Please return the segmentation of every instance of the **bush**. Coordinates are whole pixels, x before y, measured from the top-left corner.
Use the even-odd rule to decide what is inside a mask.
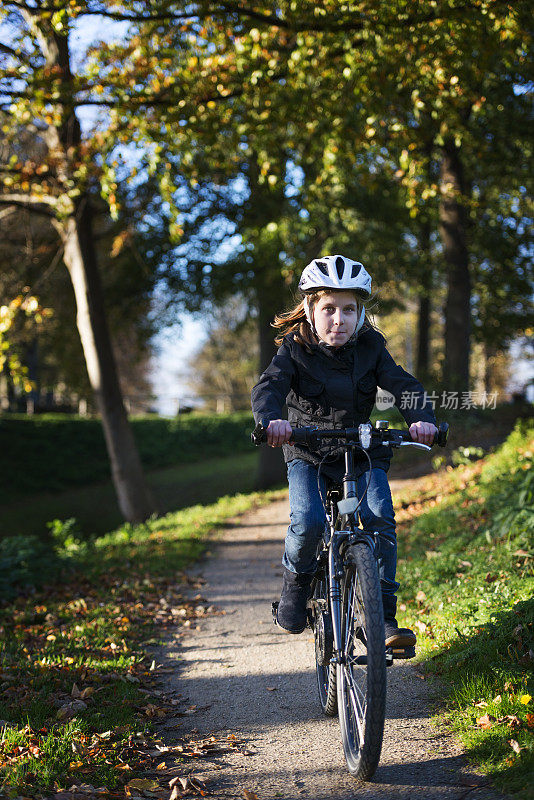
[[[36,536],[18,536],[0,539],[0,598],[11,598],[28,588],[55,578],[64,564],[64,560],[53,547],[51,543],[43,540]]]
[[[11,415],[0,418],[0,452],[10,455],[0,461],[0,503],[7,503],[16,495],[42,491],[59,491],[63,489],[106,481],[110,479],[110,468],[101,424],[98,420],[69,417],[45,416],[28,417]],[[132,427],[144,466],[150,470],[200,460],[206,457],[219,456],[250,450],[249,434],[253,426],[252,416],[243,412],[230,415],[195,415],[173,419],[151,418],[137,418],[132,420]]]

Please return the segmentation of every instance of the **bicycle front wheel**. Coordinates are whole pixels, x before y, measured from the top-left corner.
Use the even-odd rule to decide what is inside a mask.
[[[345,570],[342,588],[342,663],[337,664],[337,687],[338,709],[344,751],[349,772],[356,777],[365,780],[373,775],[378,765],[382,744],[385,715],[387,685],[383,611],[380,584],[375,557],[368,545],[363,543],[350,546],[345,554]]]

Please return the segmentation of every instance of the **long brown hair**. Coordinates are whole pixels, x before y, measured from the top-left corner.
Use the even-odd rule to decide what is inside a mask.
[[[275,338],[276,345],[279,346],[283,343],[284,337],[290,333],[294,333],[295,341],[307,348],[312,344],[317,344],[318,340],[312,329],[306,317],[304,306],[304,300],[302,299],[290,310],[276,315],[272,324],[273,327],[279,329],[280,333]],[[320,297],[326,294],[332,293],[336,290],[327,289],[323,289],[307,295],[311,314],[313,315],[314,308]],[[363,306],[362,301],[356,297],[358,315],[360,314]]]

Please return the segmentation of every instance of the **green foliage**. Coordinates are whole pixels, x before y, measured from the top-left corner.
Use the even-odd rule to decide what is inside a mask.
[[[59,519],[55,519],[47,523],[51,538],[55,549],[60,552],[73,553],[79,553],[81,549],[87,547],[88,542],[86,537],[84,537],[75,518],[70,518],[63,521]]]
[[[6,416],[0,419],[0,450],[11,455],[0,461],[0,503],[10,502],[14,495],[40,491],[57,491],[69,487],[84,486],[108,479],[110,472],[102,429],[99,420],[52,416],[18,417]],[[231,415],[184,415],[175,419],[135,418],[131,423],[144,466],[149,469],[192,462],[209,457],[250,450],[249,433],[253,426],[251,415],[243,412]]]
[[[0,598],[7,598],[16,596],[19,592],[35,584],[56,578],[64,565],[61,555],[51,546],[50,542],[44,541],[36,536],[17,536],[0,539]]]
[[[453,451],[451,455],[452,463],[456,466],[469,463],[469,462],[483,457],[484,453],[483,448],[471,446],[472,447],[461,447]]]
[[[425,665],[439,674],[449,685],[448,720],[459,733],[473,759],[495,778],[499,786],[527,800],[527,777],[534,764],[534,743],[532,733],[534,719],[532,670],[534,646],[534,575],[532,554],[534,539],[534,427],[531,421],[521,421],[496,453],[476,463],[434,476],[420,499],[423,506],[408,530],[400,512],[400,552],[407,556],[400,563],[403,597],[410,601],[408,621],[418,607],[415,624]],[[410,494],[407,503],[415,501],[418,493]]]

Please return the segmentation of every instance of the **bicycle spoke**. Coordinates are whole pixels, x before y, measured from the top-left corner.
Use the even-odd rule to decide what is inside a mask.
[[[364,723],[367,704],[365,698],[354,679],[350,667],[344,670],[349,691],[349,696],[353,713],[353,720],[356,724],[358,735],[358,742],[356,742],[358,749],[364,740]]]

